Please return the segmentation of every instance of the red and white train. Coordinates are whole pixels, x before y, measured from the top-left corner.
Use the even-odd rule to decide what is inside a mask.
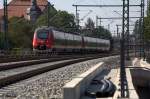
[[[109,51],[110,49],[110,40],[108,40],[96,38],[84,36],[82,36],[78,34],[65,33],[65,32],[58,31],[52,28],[44,27],[40,27],[42,28],[37,28],[35,31],[33,39],[33,50],[35,51],[44,50],[48,51],[65,52],[74,52],[87,51],[96,52],[105,51]]]

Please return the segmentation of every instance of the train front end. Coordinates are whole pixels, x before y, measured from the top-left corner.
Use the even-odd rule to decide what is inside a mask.
[[[50,51],[50,50],[52,46],[52,36],[49,30],[48,29],[40,28],[41,29],[36,29],[34,34],[33,41],[33,50],[36,51]]]

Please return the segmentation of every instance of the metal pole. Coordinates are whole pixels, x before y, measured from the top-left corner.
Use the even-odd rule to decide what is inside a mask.
[[[150,7],[149,9],[150,1],[148,0],[147,1],[147,16],[149,15],[149,11]]]
[[[127,48],[126,55],[127,53],[126,59],[129,60],[130,60],[129,51],[129,39],[130,41],[129,32],[129,0],[128,0],[127,5],[128,5],[127,8],[127,33],[126,31],[127,35],[127,39],[126,37],[127,43]]]
[[[100,20],[100,34],[102,30],[102,22],[101,18],[99,18]]]
[[[119,33],[119,27],[120,26],[116,25],[117,29],[117,37],[120,38]]]
[[[3,26],[4,24],[4,34],[3,37],[4,35],[3,41],[4,39],[3,44],[3,48],[5,51],[5,46],[6,34],[6,3],[5,5],[6,1],[7,0],[3,0],[4,11],[3,15],[4,14],[3,18],[4,22]]]
[[[142,45],[143,45],[142,49],[143,53],[142,51],[143,55],[144,61],[145,59],[145,47],[144,34],[144,15],[145,13],[144,12],[145,8],[144,10],[145,3],[144,5],[145,1],[146,0],[141,0],[141,7],[142,19]]]
[[[144,0],[141,0],[141,14],[140,25],[140,29],[139,27],[140,31],[140,47],[139,45],[140,49],[140,58],[142,58],[142,56],[145,58],[144,43]]]
[[[140,25],[140,58],[142,58],[142,34],[143,30],[142,23],[142,17],[143,17],[142,13],[143,15],[142,10],[142,0],[141,1],[141,12]]]
[[[129,11],[128,13],[129,9],[128,11],[129,6],[128,8],[129,4],[129,0],[123,0],[123,17],[122,21],[123,19],[122,24],[122,35],[120,40],[121,44],[121,47],[120,60],[121,58],[120,63],[121,63],[120,66],[121,64],[120,68],[120,72],[121,86],[121,98],[125,98],[126,97],[125,92],[126,94],[126,90],[127,86],[126,88],[127,84],[126,86],[127,82],[126,78],[125,63],[125,33],[129,32],[128,31],[128,29],[127,29],[129,24],[128,23],[128,17]]]
[[[142,37],[141,32],[141,17],[139,21],[138,34],[138,39],[137,37],[138,41],[138,44],[137,42],[138,46],[137,45],[138,48],[139,55],[140,59],[142,55],[141,54],[141,35]]]
[[[137,45],[136,40],[136,36],[134,39],[134,45],[135,57],[137,57],[136,54],[136,43]]]
[[[7,5],[7,0],[2,1],[4,2],[3,7],[4,5],[4,18],[3,16],[4,20],[4,43],[3,41],[4,45],[4,49],[7,50],[8,48],[8,42],[7,38],[8,28],[8,18]]]
[[[125,58],[124,51],[124,15],[123,18],[123,24],[122,29],[123,27],[122,32],[122,33],[121,37],[122,35],[121,40],[121,57],[120,55],[121,63],[121,68],[120,72],[121,76],[121,97],[124,98],[125,97],[124,90],[125,90],[124,85],[124,73],[125,61],[124,56]],[[126,7],[123,6],[123,16],[125,12],[124,9]],[[125,4],[125,0],[123,0],[123,5],[126,5]]]
[[[110,30],[110,24],[108,24],[108,30]]]
[[[76,7],[76,19],[77,31],[79,30],[79,17],[78,10],[78,6],[74,6]]]
[[[98,16],[96,16],[96,28],[98,28]]]
[[[47,20],[48,24],[47,22],[48,28],[50,25],[50,17],[49,15],[50,13],[49,14],[50,10],[49,6],[50,8],[50,3],[48,1],[47,10]]]
[[[102,22],[101,18],[98,19],[100,19],[100,27]]]

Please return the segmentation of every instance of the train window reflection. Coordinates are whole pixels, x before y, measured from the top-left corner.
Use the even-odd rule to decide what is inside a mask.
[[[44,31],[46,32],[41,31],[43,32],[38,32],[37,35],[39,39],[47,39],[48,37],[48,32]]]

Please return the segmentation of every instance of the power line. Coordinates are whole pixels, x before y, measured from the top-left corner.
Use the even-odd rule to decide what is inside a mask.
[[[83,7],[123,7],[123,5],[77,5],[73,4],[72,6]],[[131,7],[138,7],[142,5],[140,5],[128,5]]]
[[[98,19],[114,19],[119,20],[123,18],[121,17],[101,17],[99,18],[98,16]],[[131,19],[132,18],[137,19],[138,18],[142,18],[140,17],[128,17]]]

